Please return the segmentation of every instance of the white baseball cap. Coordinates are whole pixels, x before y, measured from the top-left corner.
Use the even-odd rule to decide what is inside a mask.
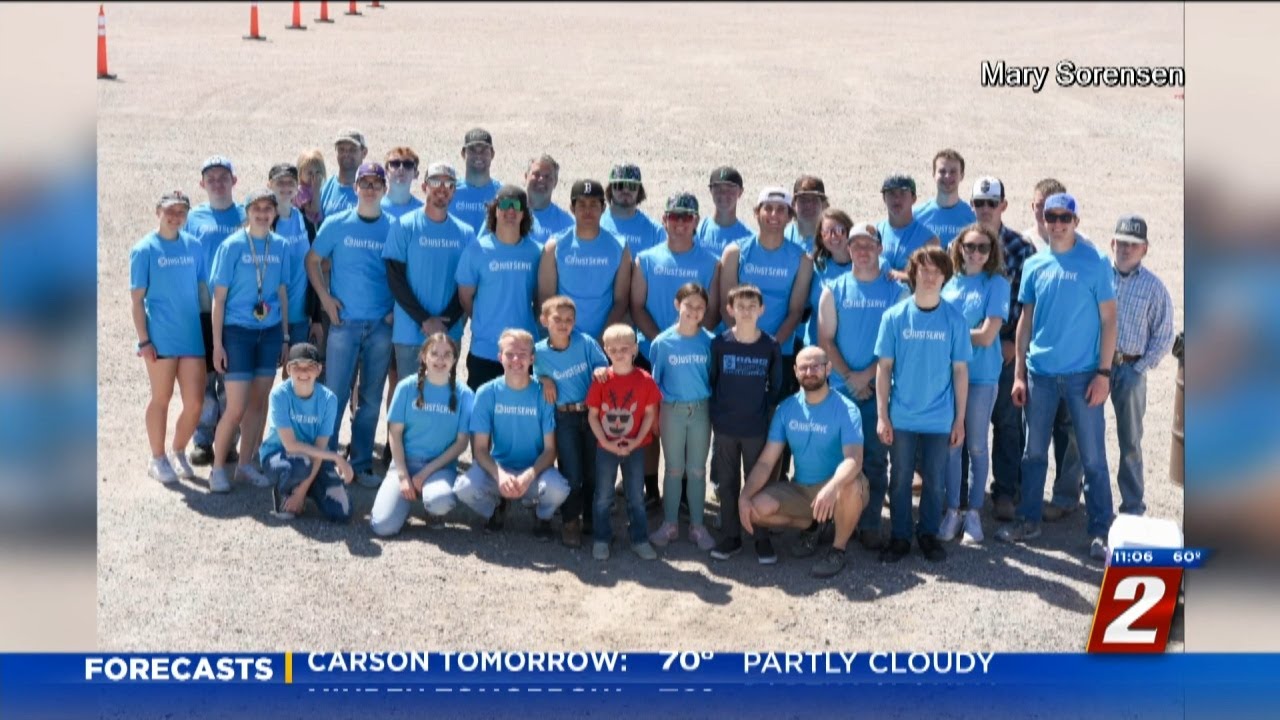
[[[757,206],[761,206],[767,203],[774,202],[783,204],[789,207],[792,203],[792,195],[784,188],[777,186],[765,187],[760,193],[758,199]]]
[[[1000,201],[1004,200],[1004,189],[1000,179],[988,176],[980,178],[974,183],[971,198],[975,200],[983,199]]]

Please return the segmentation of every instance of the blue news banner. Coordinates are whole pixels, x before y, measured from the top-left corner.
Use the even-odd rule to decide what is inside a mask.
[[[583,717],[701,717],[731,713],[738,717],[802,717],[817,712],[874,717],[1018,717],[1065,718],[1276,717],[1280,655],[1195,655],[1104,656],[1079,654],[821,652],[669,653],[589,652],[487,652],[220,654],[0,654],[0,718],[287,717],[532,717],[571,712]]]

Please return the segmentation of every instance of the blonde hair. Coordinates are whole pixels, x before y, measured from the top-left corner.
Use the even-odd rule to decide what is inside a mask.
[[[541,306],[541,317],[547,317],[553,312],[557,310],[568,310],[572,312],[576,315],[576,305],[570,297],[563,295],[555,295],[544,301]]]
[[[296,165],[301,175],[304,169],[310,165],[317,164],[323,169],[325,169],[325,161],[322,151],[318,149],[312,149],[301,152],[297,160]]]
[[[526,330],[518,328],[507,328],[502,333],[497,343],[501,347],[506,340],[526,342],[531,348],[534,346],[534,338],[532,334]]]
[[[608,326],[605,330],[602,337],[603,344],[607,344],[613,342],[628,342],[636,345],[637,341],[635,330],[631,326],[620,323]]]

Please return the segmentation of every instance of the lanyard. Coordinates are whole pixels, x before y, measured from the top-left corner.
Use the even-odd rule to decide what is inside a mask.
[[[270,231],[266,236],[264,242],[264,252],[262,262],[259,263],[257,254],[255,249],[253,236],[246,230],[251,258],[254,266],[257,283],[257,296],[259,304],[264,302],[263,292],[265,280],[266,267],[270,250]]]

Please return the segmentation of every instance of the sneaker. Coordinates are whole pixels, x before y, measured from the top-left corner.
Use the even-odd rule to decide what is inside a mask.
[[[185,452],[181,451],[174,451],[169,454],[168,459],[172,469],[176,472],[177,476],[181,478],[191,480],[196,478],[196,474]]]
[[[211,445],[203,445],[197,444],[189,455],[189,459],[192,464],[196,466],[208,466],[212,464],[213,458],[213,450]]]
[[[805,558],[813,556],[816,553],[820,543],[820,538],[823,526],[815,522],[810,528],[802,531],[795,542],[791,544],[790,551],[793,556],[799,558]]]
[[[824,556],[811,567],[811,575],[818,578],[827,578],[832,577],[837,574],[844,568],[845,562],[845,551],[833,547],[828,549]]]
[[[539,519],[536,523],[533,534],[536,539],[541,542],[549,542],[553,540],[554,534],[550,520],[543,520]]]
[[[711,550],[710,555],[713,559],[720,560],[726,560],[742,550],[743,545],[740,537],[727,537],[720,540],[718,544]]]
[[[984,542],[984,537],[980,513],[979,510],[971,509],[964,513],[963,532],[974,542]]]
[[[672,541],[678,539],[679,532],[678,525],[664,521],[660,527],[649,535],[649,541],[654,545],[660,547],[665,547]]]
[[[1022,542],[1040,537],[1041,531],[1039,524],[1028,520],[1016,521],[999,529],[996,534],[996,539],[1005,542]]]
[[[382,484],[383,478],[367,470],[356,473],[356,482],[363,487],[373,489],[379,488]]]
[[[910,548],[910,544],[908,540],[897,538],[893,538],[881,551],[878,558],[880,563],[896,563],[909,554]]]
[[[284,520],[290,520],[295,518],[294,514],[286,511],[283,509],[285,498],[279,491],[278,487],[274,485],[271,487],[272,505],[272,516]]]
[[[644,542],[631,545],[631,549],[639,558],[646,560],[656,560],[658,556],[657,552],[649,542]]]
[[[570,548],[580,548],[582,540],[582,519],[575,519],[563,523],[561,535],[562,544]]]
[[[922,553],[929,562],[940,562],[946,560],[946,552],[938,538],[934,535],[924,534],[917,538],[918,545]]]
[[[715,547],[715,542],[705,527],[700,525],[690,527],[689,534],[689,540],[695,544],[701,551],[708,551]]]
[[[1109,551],[1107,547],[1105,538],[1099,536],[1093,538],[1090,545],[1089,555],[1092,559],[1105,562]]]
[[[271,486],[273,483],[261,470],[249,464],[237,466],[236,475],[236,479],[249,482],[256,487],[263,488]]]
[[[494,533],[502,531],[505,523],[505,516],[507,508],[507,501],[503,499],[485,524],[484,529],[486,533]]]
[[[938,539],[945,542],[949,542],[956,538],[962,527],[962,521],[960,512],[956,509],[949,509],[945,512],[938,535]]]
[[[868,551],[877,551],[885,548],[885,542],[880,530],[867,530],[861,529],[858,531],[859,541],[863,548]]]
[[[758,563],[762,565],[771,565],[776,564],[778,559],[770,539],[766,537],[755,541],[755,549],[757,556]]]
[[[609,559],[610,555],[610,544],[602,541],[594,541],[592,548],[592,555],[595,560],[603,561]]]
[[[1010,522],[1014,520],[1016,516],[1016,506],[1011,497],[1000,497],[995,502],[995,507],[994,514],[997,520],[1006,522]]]
[[[232,488],[226,469],[222,468],[214,468],[211,472],[209,479],[209,488],[211,492],[220,493],[229,493]]]
[[[1076,509],[1076,507],[1066,508],[1050,503],[1045,503],[1042,508],[1042,519],[1048,522],[1056,522],[1061,520],[1072,514]]]
[[[174,483],[178,481],[178,477],[167,456],[166,457],[152,458],[148,468],[148,476],[166,485]]]

